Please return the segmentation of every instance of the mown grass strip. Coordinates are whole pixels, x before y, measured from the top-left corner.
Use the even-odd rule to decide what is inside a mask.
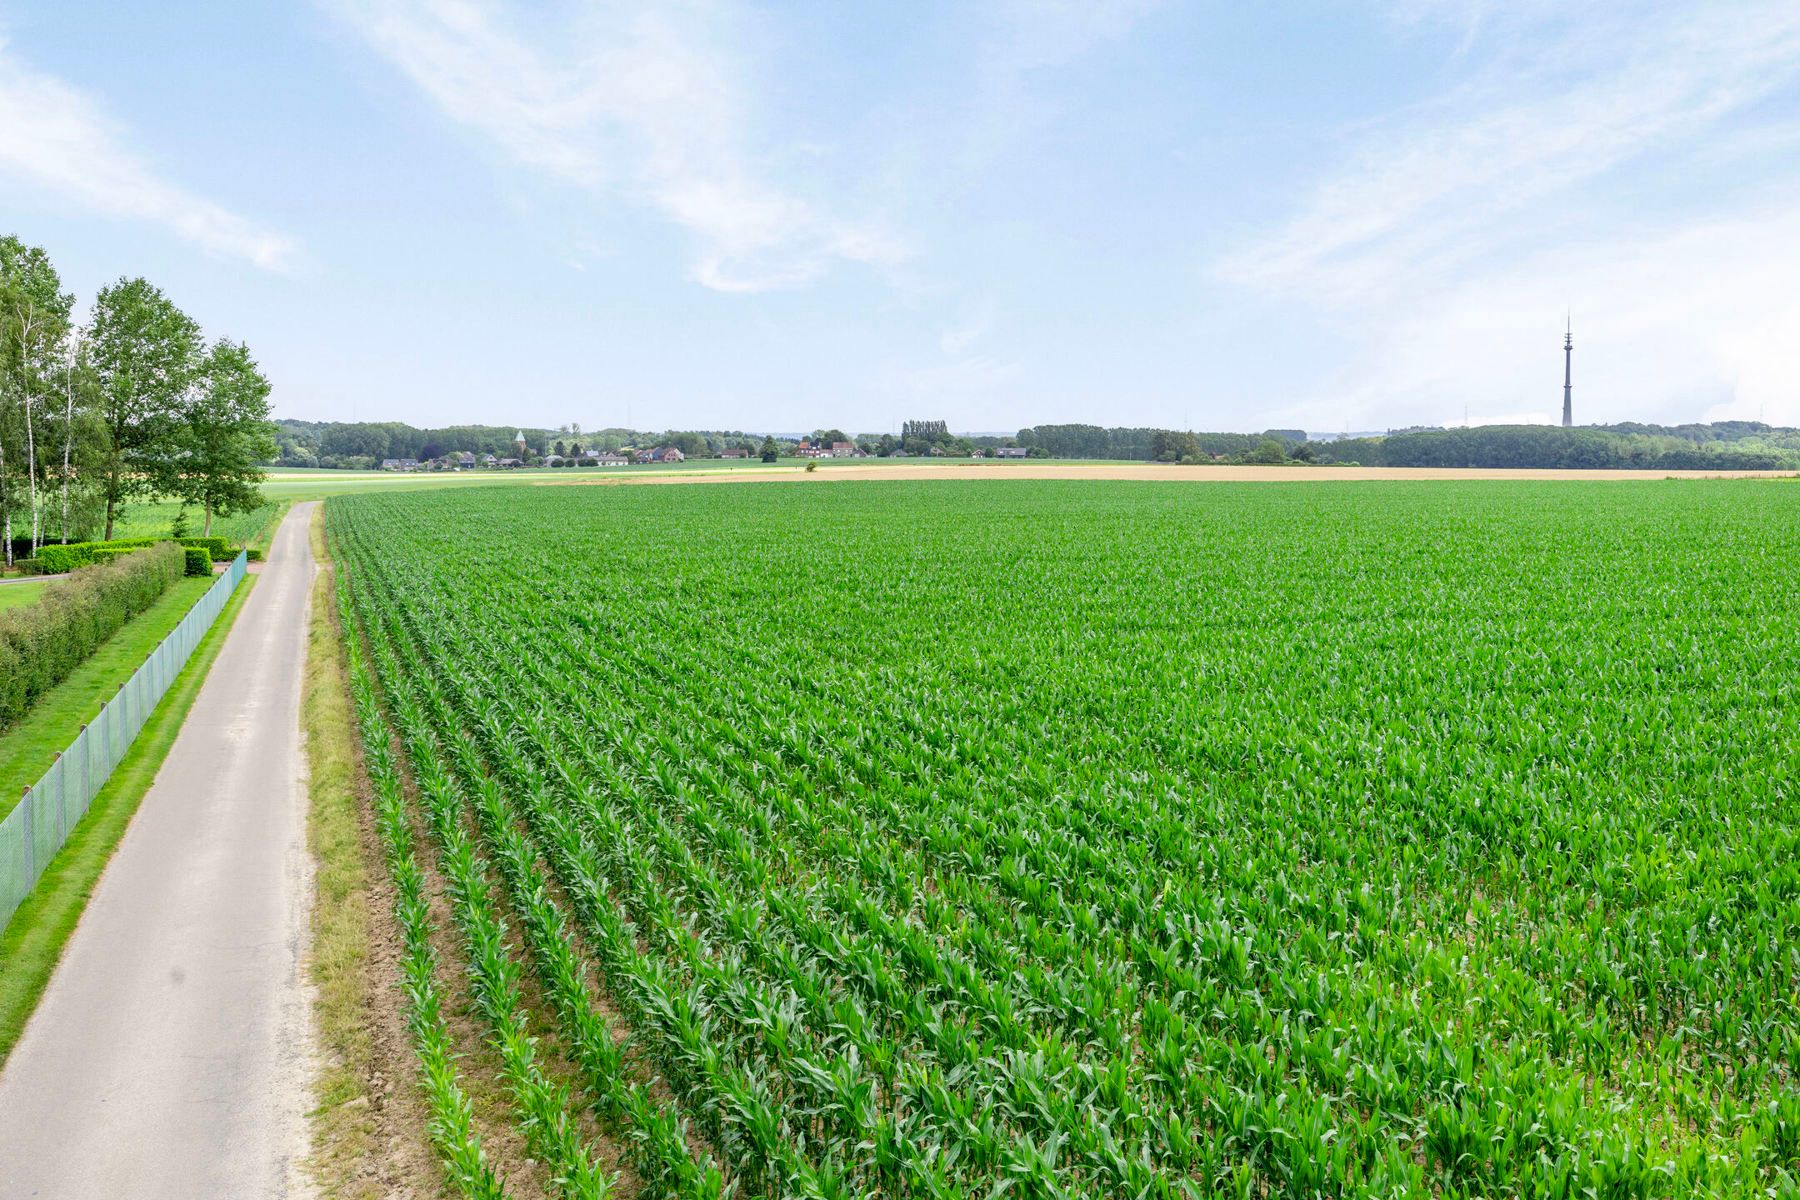
[[[0,937],[0,1064],[11,1052],[48,981],[96,883],[165,758],[206,677],[208,671],[256,579],[247,577],[233,594],[112,775]],[[101,651],[106,654],[125,635],[151,617],[154,610],[140,617]],[[22,728],[0,743],[0,757],[12,768],[7,745]],[[191,584],[210,585],[211,579],[182,580],[171,593]]]
[[[17,805],[23,789],[36,783],[101,708],[133,674],[214,582],[214,577],[180,578],[147,610],[133,618],[63,680],[41,696],[17,724],[0,737],[0,818]]]
[[[41,596],[49,580],[27,580],[22,582],[10,583],[0,587],[0,611],[33,603]]]
[[[313,1148],[309,1166],[325,1200],[380,1196],[379,1183],[358,1169],[375,1150],[379,1128],[369,1100],[375,1050],[369,1019],[374,1003],[367,965],[370,952],[371,880],[361,841],[355,780],[354,734],[340,632],[335,619],[335,579],[327,556],[322,505],[315,513],[310,532],[315,559],[320,565],[311,596],[309,644],[301,704],[310,791],[309,845],[315,860],[315,892],[309,974],[315,988],[315,1016],[324,1065],[314,1084],[318,1103],[312,1112]]]

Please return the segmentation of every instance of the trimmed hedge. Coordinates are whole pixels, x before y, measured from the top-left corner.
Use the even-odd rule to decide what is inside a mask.
[[[185,573],[190,576],[205,576],[212,574],[212,561],[207,549],[200,547],[184,547],[185,563]]]
[[[79,544],[42,546],[34,561],[39,569],[45,574],[57,574],[64,573],[78,566],[87,565],[93,561],[92,544]]]
[[[148,547],[170,539],[148,537],[131,539],[118,539],[108,542],[91,542],[42,545],[36,559],[43,573],[51,574],[64,573],[76,567],[96,562],[116,553]],[[213,562],[230,561],[236,554],[224,537],[189,537],[176,539],[181,546],[204,549]]]
[[[185,572],[186,556],[182,548],[168,542],[142,550],[113,556],[111,561],[84,567],[67,579],[50,582],[37,602],[0,612],[0,731],[13,725],[41,695],[63,679],[129,620],[148,608]]]

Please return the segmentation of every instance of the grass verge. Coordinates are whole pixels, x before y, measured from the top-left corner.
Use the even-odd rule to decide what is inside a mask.
[[[79,733],[82,725],[95,719],[102,707],[133,674],[214,582],[212,577],[182,578],[175,581],[150,607],[126,623],[62,681],[41,696],[15,725],[0,736],[0,818],[17,805],[22,789],[35,783]]]
[[[384,1195],[374,1163],[379,1156],[382,1131],[371,1093],[378,1055],[370,1019],[375,1002],[371,962],[372,882],[363,844],[354,729],[336,612],[335,577],[324,538],[324,505],[315,510],[309,534],[318,568],[311,598],[308,649],[302,696],[302,721],[309,774],[309,844],[315,859],[315,889],[308,970],[314,989],[314,1008],[322,1065],[314,1086],[317,1104],[311,1113],[312,1151],[308,1166],[324,1200],[359,1200]]]
[[[25,582],[11,583],[0,587],[0,611],[37,601],[49,580],[30,580]]]
[[[165,758],[219,650],[255,581],[248,577],[238,587],[84,816],[0,937],[0,1063],[4,1063],[48,981],[98,879]]]

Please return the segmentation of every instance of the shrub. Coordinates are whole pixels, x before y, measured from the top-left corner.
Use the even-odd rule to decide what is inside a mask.
[[[230,561],[236,553],[230,546],[227,539],[221,536],[203,537],[196,536],[173,539],[183,546],[204,548],[209,554],[212,561]],[[168,539],[152,537],[129,539],[116,539],[110,542],[90,544],[97,546],[140,548]]]
[[[61,574],[92,562],[92,545],[85,542],[67,545],[47,545],[40,547],[36,560],[45,574]]]
[[[65,545],[45,545],[39,548],[38,560],[44,573],[60,574],[118,553],[152,546],[168,539],[153,537],[144,537],[103,542],[72,543]],[[224,537],[189,537],[176,539],[180,546],[202,548],[213,562],[227,562],[235,557],[236,552]]]
[[[190,576],[205,576],[211,574],[212,566],[211,556],[205,548],[189,546],[183,548],[185,559],[185,573]]]
[[[69,579],[50,582],[39,602],[0,612],[0,730],[15,723],[42,694],[64,678],[125,623],[149,607],[185,570],[185,554],[177,545],[166,543],[79,569]]]

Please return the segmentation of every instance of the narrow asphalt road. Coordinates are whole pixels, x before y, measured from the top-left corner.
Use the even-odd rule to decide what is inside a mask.
[[[279,529],[265,565],[152,786],[99,883],[38,1008],[0,1074],[0,1200],[137,1200],[280,1197],[304,1194],[297,1165],[305,1149],[310,1068],[309,1013],[302,969],[310,881],[299,710],[310,586],[315,572],[308,535],[313,503],[296,504]]]

